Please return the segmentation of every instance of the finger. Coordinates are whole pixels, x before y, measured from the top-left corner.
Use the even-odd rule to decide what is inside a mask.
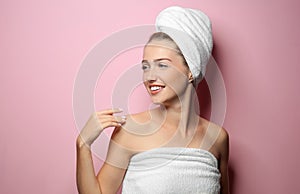
[[[98,115],[106,115],[110,114],[111,115],[115,113],[119,113],[123,111],[121,108],[117,108],[115,109],[109,109],[97,112]]]
[[[104,122],[103,125],[104,128],[111,127],[119,127],[123,125],[124,123],[115,122],[113,121],[106,121],[108,122]]]
[[[126,116],[110,116],[108,117],[100,117],[99,119],[100,123],[110,122],[114,122],[123,123],[126,121]]]
[[[128,117],[124,115],[120,116],[122,115],[117,116],[108,114],[109,115],[102,115],[100,114],[95,116],[99,118],[97,119],[101,119],[114,118],[112,117],[119,118],[126,118]]]

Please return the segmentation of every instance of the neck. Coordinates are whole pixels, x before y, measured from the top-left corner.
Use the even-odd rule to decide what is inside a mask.
[[[170,104],[166,106],[161,105],[161,111],[165,120],[164,124],[169,127],[173,129],[179,130],[180,135],[184,137],[192,135],[195,133],[195,129],[197,129],[199,117],[196,111],[199,105],[198,104],[195,88],[190,83],[182,96],[175,102]]]

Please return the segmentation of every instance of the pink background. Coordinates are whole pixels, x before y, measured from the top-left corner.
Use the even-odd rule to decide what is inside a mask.
[[[0,176],[0,193],[7,194],[35,193],[56,194],[77,193],[75,181],[75,138],[79,134],[73,117],[72,102],[73,84],[82,61],[93,46],[113,32],[135,25],[152,24],[157,13],[162,9],[170,5],[179,5],[201,9],[211,17],[215,42],[214,55],[224,76],[227,92],[227,111],[224,126],[229,132],[231,140],[230,167],[231,191],[236,194],[271,193],[275,194],[300,192],[299,176],[300,172],[299,140],[300,101],[299,74],[300,48],[299,1],[291,0],[256,1],[251,0],[205,1],[176,1],[172,0],[158,1],[140,1],[136,0],[120,1],[41,1],[36,0],[20,1],[0,1],[0,24],[1,28],[0,45],[1,69],[0,75],[1,97]],[[107,106],[98,99],[96,103],[98,107]],[[100,90],[97,86],[96,98]],[[135,106],[135,111],[141,107]],[[124,64],[130,62],[122,60]],[[98,167],[101,162],[97,161]]]

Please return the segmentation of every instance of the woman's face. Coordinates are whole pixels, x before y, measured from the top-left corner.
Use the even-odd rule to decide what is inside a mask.
[[[166,105],[170,105],[173,103],[177,103],[179,99],[184,93],[188,84],[193,84],[189,82],[189,78],[191,74],[188,67],[184,64],[184,60],[174,48],[173,42],[165,41],[152,41],[145,46],[142,64],[143,74],[143,78],[144,84],[148,92],[152,99],[153,103],[160,103]]]

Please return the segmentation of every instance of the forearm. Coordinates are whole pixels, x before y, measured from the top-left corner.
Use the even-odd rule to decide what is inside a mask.
[[[225,176],[227,177],[223,177],[221,180],[221,194],[229,194],[230,193],[229,190],[229,179],[227,173]]]
[[[79,136],[76,143],[77,155],[77,168],[76,175],[77,183],[77,187],[79,194],[101,194],[101,191],[99,183],[95,174],[93,162],[92,157],[92,155],[89,147],[85,145],[83,141],[82,141]]]

